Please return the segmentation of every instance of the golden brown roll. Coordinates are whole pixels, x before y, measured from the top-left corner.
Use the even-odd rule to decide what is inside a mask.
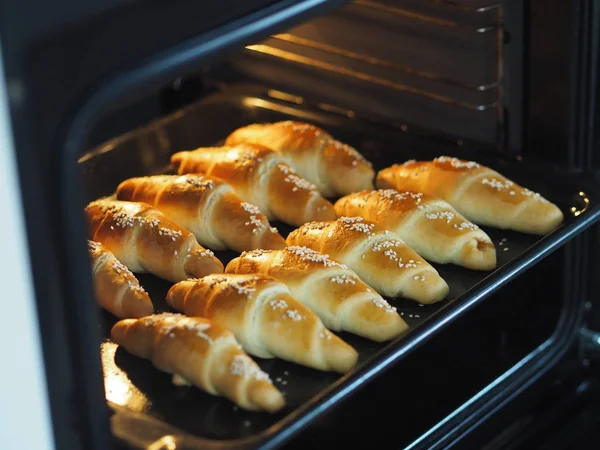
[[[320,128],[308,123],[295,121],[282,121],[273,123],[253,124],[237,129],[227,137],[225,145],[238,145],[244,143],[257,144],[265,146],[278,152],[288,164],[292,167],[303,177],[317,186],[318,190],[326,197],[333,197],[367,189],[373,189],[373,181],[375,173],[370,162],[365,159],[357,150],[333,138],[331,134]]]
[[[391,166],[380,171],[377,176],[377,187],[382,188],[392,188],[400,191],[407,190],[417,190],[440,198],[451,204],[457,211],[476,224],[540,235],[547,234],[559,226],[564,220],[563,214],[559,208],[537,193],[521,186],[497,172],[476,162],[442,156],[430,161],[409,161]]]
[[[173,383],[179,385],[192,384],[212,395],[225,397],[244,409],[251,411],[267,411],[273,413],[282,409],[286,405],[282,395],[272,383],[269,377],[242,349],[231,332],[218,324],[204,318],[184,316],[180,314],[163,313],[149,316],[139,319],[127,319],[116,322],[111,331],[111,337],[119,345],[134,355],[151,361],[158,369],[173,375]]]
[[[114,255],[100,243],[88,240],[88,249],[91,260],[91,268],[96,298],[100,306],[118,318],[137,318],[149,315],[154,313],[154,307],[148,294],[141,286],[137,278]]]
[[[476,270],[490,270],[496,268],[496,249],[491,239],[484,231],[461,215],[448,203],[436,197],[413,191],[405,191],[399,192],[393,189],[380,189],[350,194],[338,200],[335,205],[337,214],[343,216],[359,216],[395,233],[410,247],[428,261],[443,264],[450,263]]]
[[[264,358],[272,358],[276,357],[319,370],[328,371],[347,372],[356,364],[358,355],[352,347],[330,332],[311,310],[293,298],[285,284],[271,277],[259,274],[248,275],[220,274],[207,276],[201,279],[190,279],[175,284],[169,291],[166,298],[168,304],[174,309],[190,316],[206,317],[231,330],[245,350],[252,355]]]
[[[220,260],[216,258],[213,252],[199,245],[192,233],[177,224],[156,209],[145,203],[120,201],[107,198],[90,202],[85,209],[89,225],[89,239],[100,242],[134,273],[150,273],[164,279],[175,282],[192,277],[199,277],[212,273],[223,273],[224,267]]]
[[[160,175],[131,178],[122,182],[116,190],[116,198],[120,200],[144,202],[158,209],[171,219],[194,234],[200,244],[213,250],[231,249],[240,252],[257,248],[270,249],[277,249],[285,247],[285,240],[269,222],[266,216],[254,205],[245,202],[236,195],[232,187],[219,178],[198,174],[188,174],[184,175]]]
[[[374,223],[358,217],[342,217],[334,221],[308,223],[291,232],[287,238],[288,246],[304,246],[321,253],[326,254],[333,260],[346,265],[356,272],[361,279],[382,295],[390,297],[403,297],[423,303],[435,303],[445,298],[449,291],[449,287],[436,270],[419,255],[402,241],[399,236]]]
[[[263,273],[285,283],[294,298],[303,303],[320,317],[326,327],[334,331],[347,331],[366,338],[381,342],[393,339],[407,330],[408,326],[392,306],[358,277],[356,273],[345,265],[335,262],[326,255],[305,247],[290,246],[280,250],[256,250],[245,252],[229,262],[224,273],[241,274]]]
[[[257,206],[270,220],[279,220],[295,227],[312,220],[326,220],[336,217],[333,205],[321,195],[315,186],[302,177],[275,152],[259,145],[243,144],[233,147],[224,147],[204,148],[176,153],[171,157],[171,162],[179,174],[192,173],[200,173],[219,177],[231,185],[239,196],[247,202]]]

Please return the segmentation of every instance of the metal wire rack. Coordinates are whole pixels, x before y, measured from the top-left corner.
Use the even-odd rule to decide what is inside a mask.
[[[482,34],[495,31],[501,26],[498,22],[483,26],[474,27],[462,25],[452,21],[415,12],[411,10],[389,5],[370,0],[354,0],[354,4],[359,6],[373,9],[381,11],[408,19],[421,21],[430,24],[462,31],[466,32]],[[466,5],[461,5],[455,2],[435,1],[429,3],[442,5],[446,7],[453,8],[466,12],[479,13],[487,12],[493,9],[501,10],[501,5],[496,4],[477,8]]]
[[[355,0],[351,4],[353,8],[361,8],[385,13],[390,19],[396,17],[404,21],[414,21],[423,23],[430,27],[438,27],[470,35],[475,39],[479,36],[495,34],[495,48],[489,50],[495,52],[495,78],[482,83],[470,83],[455,79],[450,76],[384,59],[288,33],[278,34],[271,37],[276,41],[292,45],[298,49],[310,49],[364,64],[365,71],[347,67],[343,64],[335,64],[272,45],[263,43],[246,47],[248,51],[254,54],[273,58],[290,63],[312,68],[413,95],[476,112],[496,110],[496,118],[499,130],[503,129],[504,113],[503,88],[503,44],[506,36],[503,25],[504,13],[504,3],[498,2],[474,6],[450,0],[428,0],[424,2],[434,6],[439,15],[427,14],[409,9],[399,1],[385,3],[373,0]],[[380,68],[410,76],[400,82],[392,76],[383,77],[369,73],[368,67]],[[482,21],[481,25],[466,25],[443,17],[445,12],[459,13],[472,19],[472,22]],[[487,93],[485,101],[468,101],[460,97],[460,90],[473,93]],[[458,88],[458,94],[454,96],[444,95],[435,92],[435,83]],[[430,88],[425,88],[411,84],[410,79],[428,80]]]

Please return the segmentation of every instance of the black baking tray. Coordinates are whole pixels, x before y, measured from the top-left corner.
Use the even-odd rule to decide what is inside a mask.
[[[432,264],[451,287],[446,300],[436,304],[422,306],[409,300],[389,299],[411,328],[408,332],[394,341],[380,344],[346,333],[337,333],[359,351],[359,363],[353,371],[342,376],[310,369],[280,360],[256,360],[286,397],[287,405],[279,414],[245,412],[223,398],[213,397],[193,387],[174,387],[169,375],[154,368],[150,362],[132,356],[109,340],[110,329],[117,319],[103,311],[101,327],[106,338],[101,346],[107,400],[113,409],[112,426],[114,435],[129,447],[144,448],[154,444],[154,448],[227,449],[276,448],[331,407],[339,403],[394,364],[400,364],[404,356],[495,290],[588,227],[600,218],[600,186],[589,176],[544,163],[519,160],[467,143],[381,124],[374,120],[331,108],[313,107],[301,99],[283,96],[255,86],[243,86],[212,95],[156,121],[103,144],[81,157],[79,161],[88,200],[111,194],[120,182],[129,177],[170,172],[169,156],[176,151],[220,144],[231,131],[246,124],[291,119],[307,121],[325,128],[335,136],[360,150],[373,163],[375,170],[410,159],[430,159],[442,154],[467,159],[474,159],[499,171],[518,183],[538,192],[559,206],[565,215],[565,221],[557,230],[543,237],[483,227],[497,246],[498,268],[491,272],[481,272],[450,265]],[[163,299],[171,284],[150,275],[138,274],[139,280],[150,294],[158,312],[170,310]],[[225,265],[239,254],[232,252],[215,252]],[[285,237],[292,228],[277,222],[272,222]]]

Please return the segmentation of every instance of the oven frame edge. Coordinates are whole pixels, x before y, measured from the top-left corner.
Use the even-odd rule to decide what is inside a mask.
[[[565,284],[563,295],[563,308],[556,329],[550,337],[503,374],[497,378],[420,437],[407,446],[406,450],[426,449],[430,450],[447,449],[459,446],[472,430],[487,421],[522,393],[531,388],[562,361],[569,352],[576,353],[580,340],[579,331],[584,317],[584,304],[587,297],[589,263],[581,263],[590,259],[590,244],[594,230],[589,230],[575,238],[565,247],[566,254],[563,268]]]
[[[93,124],[113,107],[134,96],[139,96],[145,89],[164,84],[212,58],[253,39],[267,35],[277,28],[282,29],[295,22],[347,1],[308,0],[276,14],[268,14],[260,19],[249,16],[185,42],[174,49],[160,54],[143,65],[121,75],[99,88],[79,110],[73,118],[65,139],[64,150],[61,154],[60,167],[62,171],[59,175],[61,198],[60,216],[65,220],[65,225],[73,234],[73,239],[81,241],[81,245],[67,245],[63,250],[65,259],[79,265],[85,263],[87,256],[83,242],[84,219],[78,208],[85,205],[78,190],[79,180],[76,176],[76,157],[82,150]],[[574,304],[567,314],[577,311],[577,318],[564,318],[554,336],[523,361],[450,416],[437,427],[414,443],[416,449],[428,442],[435,448],[441,448],[442,442],[439,437],[442,431],[447,434],[444,443],[449,443],[448,439],[457,439],[478,421],[474,416],[488,415],[537,379],[530,375],[549,362],[555,363],[564,353],[572,340],[569,336],[578,325],[581,306]],[[86,305],[94,297],[87,277],[81,278],[74,277],[64,284],[70,287],[71,297]],[[81,332],[90,326],[94,314],[87,315],[90,320],[81,320],[77,326]],[[462,427],[450,426],[465,413],[472,421],[464,419]],[[510,393],[511,387],[521,386]],[[573,302],[578,302],[574,295]]]

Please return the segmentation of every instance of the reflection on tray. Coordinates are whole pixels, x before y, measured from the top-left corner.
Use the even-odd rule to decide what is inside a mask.
[[[144,412],[149,410],[151,405],[148,399],[137,386],[138,385],[129,378],[130,371],[124,370],[117,362],[116,353],[122,353],[117,344],[107,341],[102,344],[101,349],[101,355],[104,373],[106,396],[107,400],[121,406],[126,406],[131,410],[135,412]]]

